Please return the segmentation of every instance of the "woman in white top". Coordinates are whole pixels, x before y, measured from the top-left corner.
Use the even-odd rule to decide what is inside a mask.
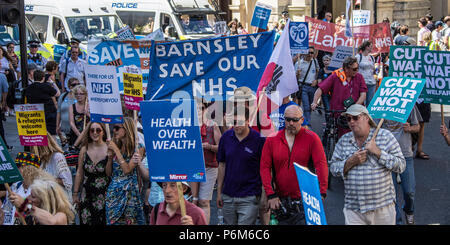
[[[47,132],[48,146],[37,146],[38,154],[41,159],[41,169],[43,169],[54,177],[55,177],[57,182],[64,188],[71,202],[72,192],[72,184],[73,186],[72,174],[67,164],[63,151],[52,136]]]
[[[369,54],[372,50],[372,43],[369,41],[364,41],[358,49],[359,54],[354,57],[357,59],[359,66],[359,72],[363,77],[368,88],[366,100],[366,106],[368,106],[374,95],[376,90],[376,81],[374,77],[375,67],[375,59]]]

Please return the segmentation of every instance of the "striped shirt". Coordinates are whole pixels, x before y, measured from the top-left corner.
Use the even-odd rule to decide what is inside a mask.
[[[367,161],[354,167],[344,177],[343,172],[345,163],[359,148],[354,137],[353,132],[350,132],[341,137],[335,148],[331,162],[330,172],[337,177],[343,177],[345,190],[345,208],[363,213],[381,208],[391,204],[395,201],[395,191],[392,178],[392,172],[402,173],[406,167],[406,163],[399,144],[391,132],[385,129],[380,129],[375,141],[376,144],[381,151],[381,155],[379,159],[375,156],[369,153],[367,155]],[[375,129],[371,128],[365,144],[369,142],[373,135]],[[364,146],[360,149],[365,150]]]

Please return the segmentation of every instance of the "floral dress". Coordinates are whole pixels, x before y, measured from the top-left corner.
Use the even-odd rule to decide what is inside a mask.
[[[109,178],[106,173],[107,156],[96,164],[94,163],[86,152],[83,167],[84,173],[83,186],[80,203],[80,223],[83,225],[106,225],[105,198],[109,182]]]
[[[113,168],[112,179],[107,191],[106,200],[106,216],[108,225],[145,225],[145,221],[143,209],[143,202],[139,191],[138,182],[137,167],[129,174],[125,175],[122,170],[119,163],[117,162],[117,158],[114,158],[113,163]],[[123,155],[124,160],[127,162],[132,158]]]

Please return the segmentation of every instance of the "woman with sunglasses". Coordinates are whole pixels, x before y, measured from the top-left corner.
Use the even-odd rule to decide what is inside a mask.
[[[81,225],[106,225],[105,201],[106,193],[110,179],[106,172],[106,167],[108,160],[108,147],[106,143],[106,130],[104,124],[94,122],[90,122],[86,128],[89,130],[84,130],[81,136],[81,148],[78,160],[78,167],[75,179],[75,183],[73,195],[73,204],[79,204],[80,221]]]
[[[78,137],[79,137],[84,129],[85,125],[90,121],[90,115],[87,102],[87,88],[83,85],[79,85],[73,88],[73,93],[77,102],[70,107],[69,108],[69,117],[71,130],[70,134],[69,143],[70,146],[73,146]]]
[[[80,85],[80,81],[76,78],[70,78],[68,82],[69,91],[64,92],[58,99],[57,118],[57,132],[61,140],[61,145],[64,147],[67,143],[67,137],[69,134],[71,129],[70,124],[69,114],[69,110],[77,101],[72,91],[74,87]]]
[[[106,194],[106,215],[107,225],[144,225],[145,221],[143,209],[143,202],[139,191],[138,180],[138,170],[141,175],[142,160],[145,150],[141,143],[136,148],[136,131],[134,121],[131,117],[124,117],[124,124],[116,124],[113,128],[114,135],[112,140],[107,139],[108,149],[108,162],[106,168],[106,173],[112,178]]]

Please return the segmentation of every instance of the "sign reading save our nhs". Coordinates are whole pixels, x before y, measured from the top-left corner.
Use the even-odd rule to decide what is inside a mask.
[[[237,87],[246,86],[256,91],[262,75],[273,50],[274,32],[265,32],[256,34],[229,36],[217,38],[164,43],[152,45],[152,52],[150,56],[151,71],[147,90],[146,99],[169,99],[173,92],[181,90],[188,92],[191,96],[209,99],[225,99],[230,96]]]

